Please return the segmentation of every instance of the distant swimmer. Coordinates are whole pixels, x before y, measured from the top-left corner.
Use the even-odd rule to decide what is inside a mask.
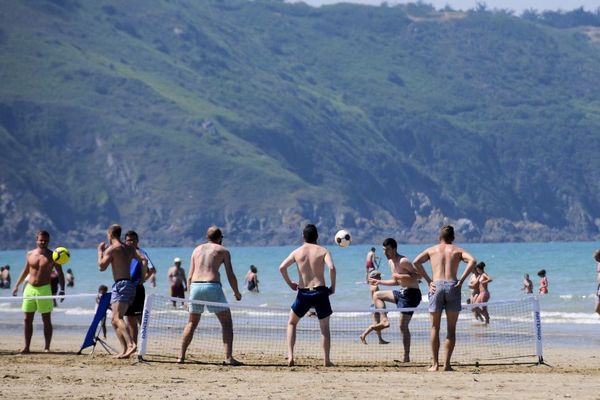
[[[444,365],[444,371],[452,371],[451,358],[456,343],[456,326],[461,307],[461,286],[475,267],[477,261],[469,253],[453,244],[455,237],[453,227],[448,225],[441,228],[439,236],[439,244],[427,249],[417,256],[413,263],[417,270],[429,285],[429,308],[431,323],[431,347],[433,359],[433,363],[428,371],[437,371],[439,367],[439,353],[440,341],[439,337],[442,309],[446,311],[447,327],[447,336],[445,344],[446,355]],[[459,281],[457,277],[458,269],[461,261],[468,264]],[[431,261],[432,271],[432,280],[423,267],[423,263]]]
[[[293,291],[298,291],[296,301],[292,304],[287,327],[288,366],[294,366],[294,348],[296,340],[296,331],[297,325],[301,318],[313,307],[319,319],[321,338],[324,354],[324,366],[328,367],[333,365],[330,359],[330,333],[329,322],[332,311],[329,296],[335,293],[336,281],[336,269],[330,252],[325,248],[317,244],[318,234],[316,226],[308,223],[303,230],[304,244],[293,251],[284,259],[279,268],[284,280]],[[287,269],[295,263],[299,274],[297,283],[289,278]],[[324,271],[326,265],[329,270],[330,286],[326,286]]]
[[[112,324],[118,339],[122,346],[123,350],[114,357],[118,358],[129,358],[137,349],[136,344],[132,339],[124,319],[124,315],[135,298],[136,285],[131,280],[130,268],[132,260],[135,259],[143,263],[147,266],[147,260],[134,246],[128,245],[121,241],[121,226],[114,224],[107,229],[107,237],[109,241],[108,247],[105,242],[101,242],[97,247],[98,253],[98,265],[101,272],[105,271],[110,266],[112,266],[112,273],[114,280],[111,296]]]
[[[396,304],[396,308],[415,308],[420,304],[422,296],[419,286],[419,275],[410,260],[404,255],[398,254],[396,240],[392,238],[386,238],[383,243],[383,249],[386,257],[392,274],[392,279],[388,280],[383,280],[371,279],[370,281],[375,284],[391,286],[400,286],[397,290],[380,291],[375,294],[375,308],[383,308],[384,301]],[[403,362],[410,362],[410,355],[411,337],[409,326],[414,311],[402,311],[400,321],[400,329],[403,339],[403,350],[404,348]],[[382,323],[389,325],[386,314],[381,314]]]
[[[74,279],[75,281],[74,275],[71,269],[69,269],[71,268],[67,269],[65,277],[67,287],[74,287]]]
[[[594,259],[597,263],[596,267],[597,277],[596,301],[595,312],[599,314],[600,316],[600,249],[599,249],[594,252]]]
[[[251,265],[245,277],[245,283],[248,291],[251,292],[259,293],[258,283],[259,283],[257,275],[258,272],[256,266],[252,265]]]
[[[546,275],[546,271],[547,270],[543,269],[537,272],[538,277],[540,277],[540,283],[539,294],[541,295],[548,294],[548,280]]]
[[[533,283],[530,278],[528,273],[525,273],[524,275],[523,286],[521,290],[525,292],[525,294],[532,294],[533,292]]]
[[[378,269],[378,258],[375,253],[376,251],[375,247],[372,247],[368,253],[367,253],[365,261],[365,272],[366,270],[365,280],[368,284],[369,278],[369,273],[374,269]]]
[[[487,303],[491,297],[488,288],[488,284],[493,280],[484,270],[486,265],[484,262],[480,262],[476,265],[475,270],[478,276],[477,281],[479,288],[479,293],[475,300],[475,304],[482,303]],[[490,318],[487,305],[486,306],[478,307],[484,319],[486,324],[489,324]]]
[[[238,282],[233,270],[230,252],[222,245],[223,235],[220,229],[214,225],[207,229],[207,242],[196,247],[193,252],[191,257],[188,281],[190,300],[221,303],[227,304],[227,302],[221,283],[219,269],[223,264],[229,284],[237,301],[241,300],[242,296],[238,288]],[[229,307],[206,305],[208,312],[214,312],[221,325],[223,342],[225,349],[225,365],[237,366],[243,364],[232,357],[234,333],[231,312]],[[178,363],[184,363],[187,351],[205,308],[204,304],[189,303],[189,317],[183,332],[182,345]]]
[[[10,269],[10,265],[6,265],[0,269],[0,288],[9,289],[11,288],[11,280]]]
[[[373,319],[373,323],[360,335],[360,339],[363,344],[367,344],[366,337],[373,331],[375,331],[379,340],[379,344],[390,344],[382,338],[382,330],[388,328],[390,324],[385,313],[377,312],[373,312],[372,315]],[[375,280],[381,280],[381,272],[377,270],[373,270],[368,274],[371,282],[369,285],[371,304],[371,308],[375,309],[376,298],[376,294],[380,289]],[[385,308],[385,303],[383,303],[383,308]],[[384,318],[382,322],[382,314]]]
[[[51,313],[53,310],[53,299],[35,299],[35,297],[46,296],[52,296],[50,282],[51,271],[56,268],[60,289],[57,294],[64,295],[65,281],[61,265],[54,262],[52,256],[52,252],[48,247],[50,240],[50,234],[46,231],[41,230],[36,234],[36,242],[37,248],[28,252],[26,256],[26,264],[17,281],[12,292],[13,296],[17,295],[20,284],[28,277],[28,283],[25,288],[23,294],[24,297],[34,297],[24,299],[22,305],[22,309],[25,315],[24,324],[25,347],[21,350],[21,354],[30,353],[30,347],[33,331],[33,324],[34,316],[36,311],[41,314],[44,328],[45,347],[44,348],[45,352],[49,352],[53,332],[53,328],[51,320]],[[65,298],[61,298],[61,303]]]

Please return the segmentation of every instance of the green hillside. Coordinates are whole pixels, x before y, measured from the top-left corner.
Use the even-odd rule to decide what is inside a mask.
[[[403,241],[432,241],[442,222],[455,223],[464,241],[593,239],[600,237],[600,205],[596,200],[600,179],[600,44],[597,26],[570,24],[565,27],[548,18],[519,18],[504,12],[472,12],[436,11],[427,5],[385,6],[336,5],[318,8],[275,1],[210,0],[115,1],[35,0],[0,4],[0,137],[0,247],[7,248],[31,244],[34,231],[47,228],[62,245],[87,246],[97,243],[110,222],[138,230],[145,245],[189,245],[200,240],[209,224],[224,226],[228,244],[296,244],[301,225],[309,220],[318,224],[326,238],[342,226],[353,232],[355,241],[371,243],[391,234]]]

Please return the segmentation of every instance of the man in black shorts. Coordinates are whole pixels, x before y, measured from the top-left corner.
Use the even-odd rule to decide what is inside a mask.
[[[397,252],[397,243],[395,239],[391,238],[386,238],[383,243],[383,249],[389,265],[392,275],[392,279],[388,280],[374,279],[369,279],[369,283],[376,285],[400,286],[398,290],[377,291],[374,297],[374,302],[375,308],[380,309],[385,308],[383,301],[395,303],[398,308],[415,308],[420,304],[422,296],[419,286],[419,275],[410,260]],[[414,311],[403,311],[400,320],[400,328],[403,338],[403,343],[404,351],[403,362],[410,362],[410,357],[411,335],[409,329],[409,325]],[[386,314],[382,312],[380,325],[374,327],[375,331],[381,326],[381,330],[389,325]]]
[[[317,244],[318,234],[316,226],[308,223],[303,230],[304,244],[292,252],[281,264],[279,269],[284,279],[291,289],[298,292],[297,297],[291,308],[287,331],[288,357],[288,366],[294,366],[294,347],[296,339],[296,328],[299,321],[313,306],[319,319],[324,355],[324,366],[328,367],[333,365],[330,360],[330,341],[329,318],[332,313],[329,297],[335,292],[336,276],[335,266],[331,255],[327,249]],[[299,275],[298,282],[291,281],[287,270],[293,263],[297,264]],[[325,264],[329,270],[331,286],[326,287],[324,274]]]
[[[133,342],[137,345],[138,331],[142,321],[142,316],[145,299],[145,292],[144,283],[156,270],[151,260],[146,251],[138,247],[139,239],[138,235],[135,231],[131,230],[125,234],[125,244],[135,247],[141,253],[146,257],[147,262],[147,266],[136,259],[132,259],[130,269],[131,279],[136,286],[136,294],[133,303],[130,305],[125,314],[129,333]]]

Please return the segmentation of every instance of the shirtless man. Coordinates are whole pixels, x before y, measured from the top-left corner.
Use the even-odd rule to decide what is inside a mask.
[[[397,308],[413,308],[418,306],[422,299],[422,295],[419,286],[419,276],[413,265],[408,258],[397,253],[397,243],[395,239],[391,238],[386,238],[383,243],[383,249],[392,273],[392,280],[369,279],[371,284],[391,286],[400,285],[399,290],[394,290],[380,291],[375,294],[375,307],[379,309],[385,308],[384,301],[396,304]],[[410,355],[411,335],[409,329],[409,324],[415,311],[401,311],[400,330],[403,336],[403,345],[404,351],[403,362],[410,362]],[[381,318],[383,327],[389,326],[389,322],[386,315],[382,314]]]
[[[291,289],[298,292],[295,302],[292,304],[287,329],[288,361],[288,366],[294,366],[294,347],[296,339],[296,329],[299,321],[308,311],[313,306],[319,319],[321,335],[321,341],[324,352],[324,366],[328,367],[333,365],[330,359],[330,337],[329,320],[332,313],[329,296],[335,293],[336,277],[336,269],[331,255],[327,249],[317,244],[318,234],[316,226],[312,224],[307,224],[303,231],[304,244],[290,253],[288,257],[280,264],[279,269],[285,281]],[[294,262],[297,266],[299,278],[297,282],[291,280],[287,270]],[[331,286],[328,288],[325,283],[324,270],[326,264],[329,270]]]
[[[447,336],[445,344],[446,355],[444,365],[444,371],[452,371],[450,361],[455,345],[456,325],[461,307],[461,285],[473,270],[477,261],[466,251],[452,244],[454,240],[454,228],[448,225],[441,228],[439,238],[440,243],[427,249],[416,257],[413,263],[416,269],[429,285],[429,309],[432,326],[431,331],[431,347],[433,359],[433,363],[428,371],[437,371],[439,367],[439,350],[440,344],[439,335],[442,310],[445,309],[447,322]],[[468,264],[459,281],[457,277],[458,267],[461,261]],[[431,279],[423,267],[423,263],[431,261],[433,279]]]
[[[365,260],[365,264],[366,276],[365,280],[368,284],[369,280],[369,273],[373,270],[378,268],[377,260],[378,258],[375,253],[376,250],[373,246],[368,253]]]
[[[37,248],[28,252],[26,256],[26,264],[17,281],[11,295],[16,296],[20,285],[29,274],[28,283],[25,288],[23,293],[23,297],[51,296],[50,277],[52,269],[56,269],[59,278],[59,282],[61,289],[58,291],[59,295],[64,295],[65,281],[62,266],[54,262],[52,258],[52,252],[48,247],[50,240],[50,234],[46,231],[38,231],[36,238],[36,242]],[[25,347],[21,351],[22,354],[30,353],[30,347],[33,330],[33,323],[35,312],[37,311],[41,312],[44,329],[45,346],[44,351],[49,353],[53,330],[51,319],[51,313],[53,309],[53,299],[24,299],[22,305],[22,309],[25,315],[24,324]],[[65,300],[62,297],[61,302]]]
[[[192,253],[188,281],[188,286],[190,290],[190,300],[194,300],[223,303],[227,303],[221,284],[219,270],[221,265],[225,265],[225,271],[230,285],[237,301],[241,300],[242,296],[238,288],[238,282],[233,270],[230,253],[222,244],[223,236],[221,230],[215,226],[210,226],[207,231],[208,242],[197,246]],[[208,311],[215,313],[222,327],[222,335],[225,348],[225,360],[222,364],[234,366],[243,364],[232,357],[233,337],[233,327],[231,313],[229,307],[223,307],[207,305]],[[182,364],[185,360],[186,352],[192,340],[194,333],[204,311],[205,305],[190,303],[189,310],[189,319],[184,329],[183,333],[181,353],[177,362]]]
[[[185,299],[185,291],[187,291],[185,270],[181,266],[181,260],[179,257],[175,257],[173,266],[169,268],[168,273],[168,278],[170,285],[171,297],[175,297]],[[173,301],[173,307],[176,307],[177,303],[176,301]],[[182,301],[182,306],[184,304]]]
[[[142,263],[147,267],[147,259],[133,247],[120,241],[121,233],[121,226],[114,224],[109,227],[107,233],[107,237],[110,243],[107,247],[105,242],[101,242],[97,247],[98,251],[98,265],[100,271],[105,271],[111,264],[113,276],[115,282],[112,287],[111,305],[112,315],[112,324],[123,349],[121,353],[117,354],[115,358],[127,358],[137,350],[136,343],[132,340],[123,317],[135,298],[135,284],[131,281],[130,268],[132,260],[135,259]]]
[[[597,284],[598,282],[596,295],[597,296],[596,300],[595,311],[597,313],[600,315],[600,249],[599,249],[594,252],[594,259],[597,263]]]

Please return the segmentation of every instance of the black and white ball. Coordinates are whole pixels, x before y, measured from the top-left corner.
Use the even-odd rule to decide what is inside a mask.
[[[352,239],[350,233],[346,230],[343,229],[338,231],[335,235],[335,243],[342,247],[348,247],[351,243]]]

